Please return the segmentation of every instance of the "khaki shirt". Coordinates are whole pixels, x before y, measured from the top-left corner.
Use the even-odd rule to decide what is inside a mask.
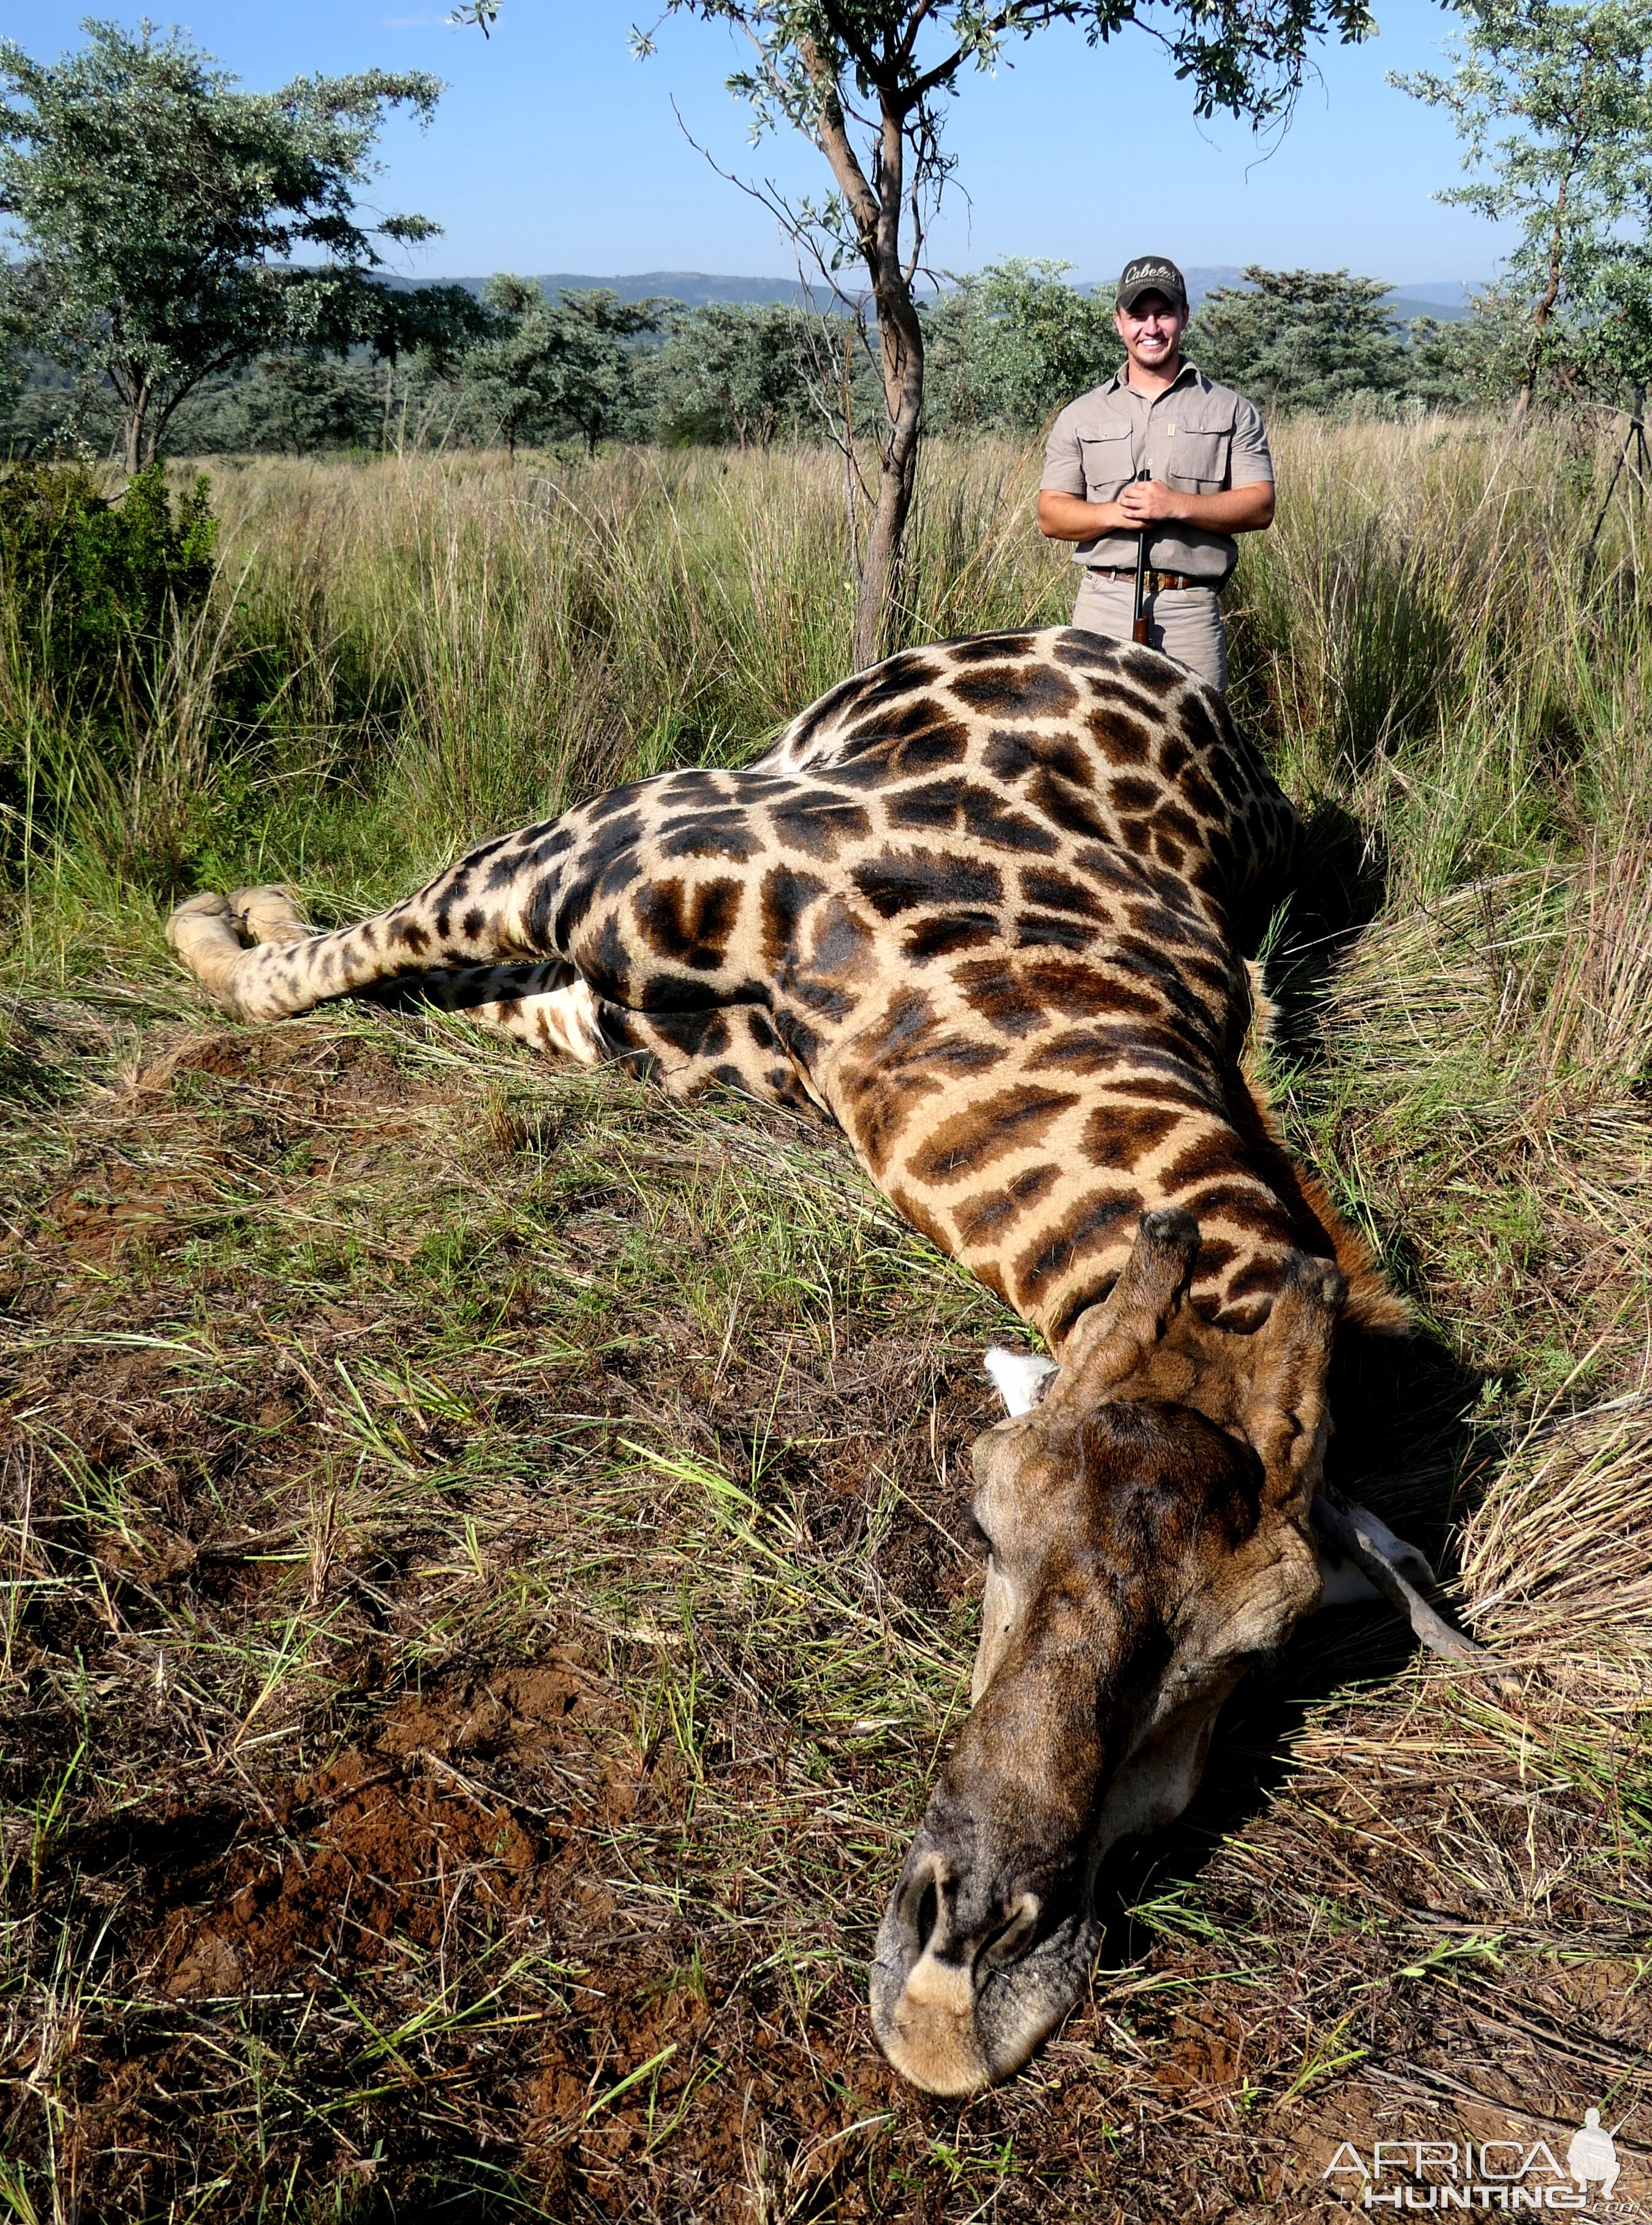
[[[1187,362],[1168,390],[1150,400],[1129,385],[1123,365],[1107,384],[1090,391],[1060,412],[1049,435],[1041,491],[1079,496],[1094,504],[1112,502],[1144,466],[1152,477],[1183,491],[1210,494],[1275,479],[1265,428],[1256,406],[1234,390],[1217,384]],[[1234,537],[1168,520],[1149,530],[1148,565],[1219,586],[1233,570],[1238,552]],[[1086,566],[1133,569],[1137,561],[1138,536],[1129,530],[1076,544],[1073,561]]]

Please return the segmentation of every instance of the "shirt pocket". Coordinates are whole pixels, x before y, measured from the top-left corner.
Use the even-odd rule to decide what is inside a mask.
[[[1092,503],[1114,502],[1134,474],[1131,431],[1123,424],[1117,429],[1079,434],[1086,498]]]
[[[1231,422],[1215,428],[1176,428],[1171,439],[1168,467],[1169,484],[1181,491],[1208,493],[1224,490],[1229,484],[1234,427]]]

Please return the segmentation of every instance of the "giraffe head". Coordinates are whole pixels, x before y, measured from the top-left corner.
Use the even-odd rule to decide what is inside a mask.
[[[1200,1234],[1191,1215],[1174,1208],[1144,1215],[1130,1260],[1111,1296],[1080,1318],[1040,1401],[988,1431],[974,1448],[975,1513],[991,1550],[971,1713],[954,1742],[879,1930],[870,1983],[874,2022],[883,2048],[902,2075],[930,2092],[962,2094],[1017,2070],[1082,1993],[1099,1942],[1092,1894],[1097,1868],[1111,1844],[1173,1821],[1196,1789],[1218,1710],[1248,1665],[1277,1648],[1320,1594],[1307,1518],[1329,1435],[1324,1384],[1345,1281],[1330,1262],[1300,1255],[1290,1264],[1265,1325],[1247,1335],[1211,1327],[1187,1296]]]

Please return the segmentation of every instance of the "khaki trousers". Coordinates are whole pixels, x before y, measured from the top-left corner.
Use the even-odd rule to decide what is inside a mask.
[[[1215,588],[1199,586],[1162,592],[1146,599],[1149,646],[1188,668],[1219,691],[1225,690],[1228,677],[1225,627]],[[1075,627],[1128,642],[1132,638],[1134,581],[1103,579],[1086,573],[1078,595],[1072,622]]]

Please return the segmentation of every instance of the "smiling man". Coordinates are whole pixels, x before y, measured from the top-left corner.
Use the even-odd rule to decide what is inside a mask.
[[[1273,470],[1263,422],[1251,402],[1206,377],[1180,355],[1189,309],[1181,271],[1163,257],[1144,256],[1128,263],[1118,282],[1114,320],[1128,358],[1117,375],[1063,409],[1049,436],[1038,507],[1038,523],[1046,537],[1076,543],[1073,561],[1085,567],[1072,622],[1079,627],[1127,641],[1131,638],[1139,535],[1145,532],[1149,643],[1221,689],[1227,684],[1226,641],[1218,594],[1237,564],[1236,534],[1269,526],[1275,510]]]

